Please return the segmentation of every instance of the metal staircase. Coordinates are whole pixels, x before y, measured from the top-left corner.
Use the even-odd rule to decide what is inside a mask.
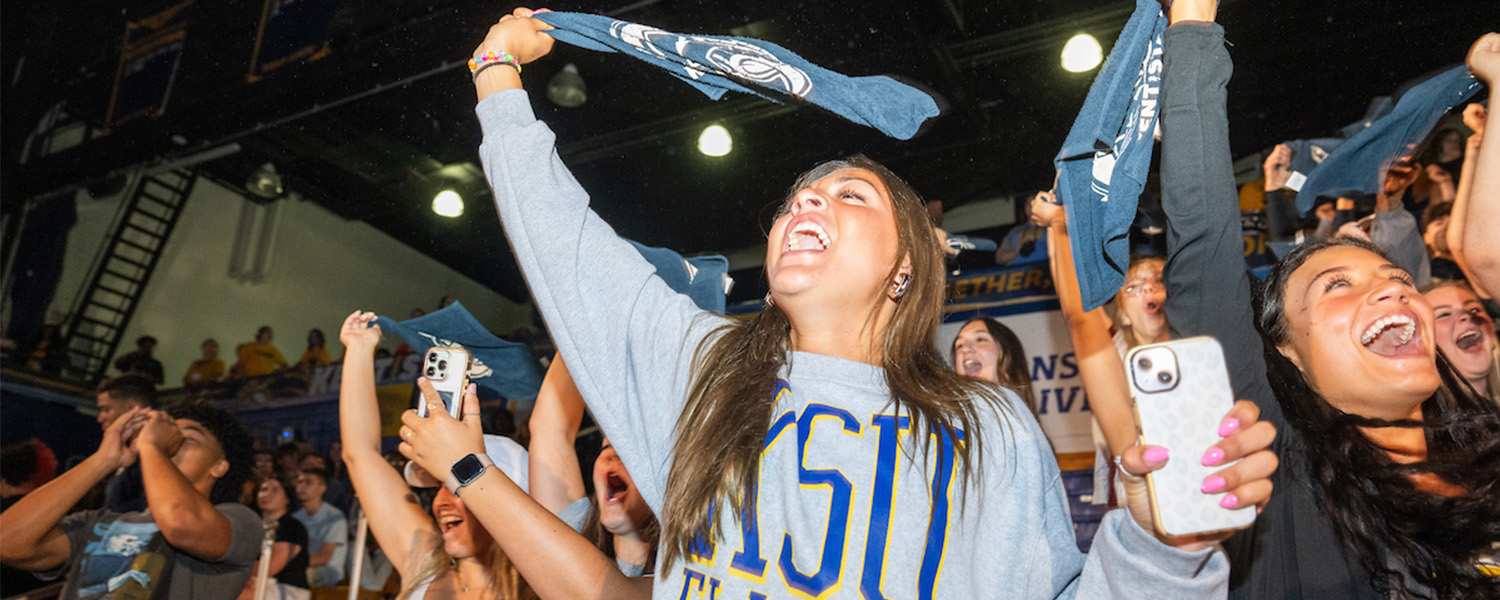
[[[124,332],[197,179],[197,174],[192,170],[178,169],[144,175],[121,209],[113,231],[101,249],[88,284],[81,295],[66,335],[71,375],[90,381],[103,377],[120,346]]]

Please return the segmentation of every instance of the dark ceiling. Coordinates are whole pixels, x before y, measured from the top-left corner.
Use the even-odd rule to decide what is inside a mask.
[[[1134,5],[1130,2],[1058,0],[868,0],[860,2],[730,2],[710,0],[572,1],[552,5],[554,9],[602,12],[675,31],[716,34],[740,33],[774,41],[821,65],[851,75],[894,74],[942,94],[951,107],[920,137],[903,143],[810,108],[788,107],[733,93],[717,103],[667,75],[630,59],[558,45],[553,55],[525,69],[537,114],[558,132],[561,155],[595,199],[594,208],[626,237],[687,252],[730,251],[759,243],[772,203],[799,172],[824,159],[861,151],[885,163],[926,196],[952,205],[1032,189],[1051,181],[1050,162],[1086,93],[1092,73],[1066,74],[1057,64],[1061,44],[1076,32],[1091,32],[1108,46]],[[8,212],[36,194],[106,175],[117,168],[236,142],[242,150],[204,165],[206,174],[237,186],[260,163],[274,162],[289,188],[347,218],[362,220],[514,299],[527,296],[476,168],[479,135],[465,60],[488,26],[511,6],[466,0],[342,0],[332,23],[327,57],[275,70],[254,84],[244,78],[263,6],[262,0],[198,0],[183,12],[189,23],[170,103],[162,117],[137,119],[82,147],[19,165],[21,147],[44,113],[61,100],[69,117],[99,126],[108,108],[124,23],[177,3],[155,0],[128,3],[7,0],[4,15],[3,201]],[[1500,3],[1494,0],[1310,2],[1240,0],[1221,8],[1237,67],[1230,98],[1232,146],[1237,155],[1254,153],[1284,139],[1323,135],[1360,117],[1368,100],[1422,73],[1461,61],[1468,45],[1484,31],[1500,28]],[[588,102],[578,109],[557,108],[539,91],[566,63],[574,63],[588,85]],[[734,134],[734,153],[709,159],[694,149],[698,131],[718,121]],[[465,193],[468,211],[459,219],[440,218],[429,209],[433,194],[446,186]],[[757,295],[750,280],[737,295]]]

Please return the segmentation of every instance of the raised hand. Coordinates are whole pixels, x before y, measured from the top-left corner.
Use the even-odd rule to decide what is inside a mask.
[[[1475,102],[1466,106],[1463,112],[1462,117],[1464,124],[1472,130],[1476,136],[1483,134],[1487,121],[1487,108],[1482,104]]]
[[[137,438],[137,444],[143,446],[148,445],[157,449],[167,456],[174,455],[183,442],[184,438],[176,422],[166,411],[152,410]]]
[[[1227,493],[1220,503],[1227,510],[1242,510],[1253,506],[1258,512],[1266,506],[1273,488],[1270,477],[1279,465],[1278,458],[1269,448],[1277,433],[1269,422],[1259,421],[1259,408],[1251,401],[1242,400],[1237,402],[1221,423],[1219,433],[1223,440],[1213,446],[1205,457],[1185,456],[1171,458],[1175,460],[1201,460],[1208,466],[1237,462],[1211,475],[1204,483],[1205,493]],[[1121,454],[1120,465],[1127,493],[1127,505],[1133,517],[1148,532],[1155,532],[1154,519],[1143,476],[1163,467],[1169,458],[1167,449],[1157,446],[1142,446],[1138,445]],[[1164,543],[1191,550],[1200,549],[1211,543],[1228,539],[1234,532],[1220,532],[1206,535],[1161,539]]]
[[[542,32],[553,28],[542,21],[531,19],[533,14],[547,11],[549,9],[530,9],[522,7],[515,9],[511,14],[503,16],[498,22],[491,26],[485,38],[475,50],[474,56],[487,52],[510,52],[521,64],[528,64],[548,54],[552,50],[554,38]]]
[[[1050,227],[1054,224],[1060,224],[1066,221],[1066,216],[1063,207],[1056,203],[1056,196],[1050,191],[1039,191],[1032,198],[1029,205],[1030,221],[1034,224],[1041,227]]]
[[[1265,191],[1269,192],[1281,189],[1286,186],[1291,174],[1289,170],[1289,166],[1292,155],[1290,147],[1284,144],[1278,144],[1267,157],[1263,165],[1265,177]]]
[[[117,418],[105,431],[97,454],[105,459],[115,469],[127,467],[134,463],[137,458],[135,443],[139,433],[151,416],[151,410],[144,408],[136,407]]]
[[[1386,174],[1383,193],[1387,195],[1395,195],[1403,191],[1416,180],[1421,170],[1421,165],[1398,163],[1389,167]]]
[[[350,353],[356,351],[372,353],[381,340],[382,336],[382,331],[379,325],[374,324],[376,317],[375,313],[356,311],[347,317],[340,330],[339,339],[346,347]]]
[[[1493,89],[1500,78],[1500,33],[1491,32],[1480,37],[1469,50],[1466,61],[1471,73],[1477,78],[1483,81]]]
[[[407,410],[402,416],[400,452],[439,479],[444,479],[454,463],[468,454],[485,452],[477,391],[477,386],[471,383],[463,393],[461,421],[449,415],[436,391],[426,378],[418,378],[418,387],[422,394],[422,401],[428,403],[428,417],[420,417],[415,409]]]

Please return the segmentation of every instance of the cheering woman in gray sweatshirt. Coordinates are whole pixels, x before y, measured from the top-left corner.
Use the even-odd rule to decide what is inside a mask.
[[[557,157],[553,132],[534,117],[516,68],[500,64],[477,74],[478,115],[485,135],[480,151],[504,227],[539,307],[580,390],[663,526],[655,598],[884,598],[1223,597],[1229,565],[1210,540],[1174,540],[1175,548],[1154,536],[1147,507],[1108,514],[1087,557],[1077,550],[1056,462],[1038,425],[1014,393],[963,377],[946,367],[935,342],[944,289],[942,256],[916,192],[879,164],[861,156],[820,164],[795,182],[770,233],[767,245],[768,307],[752,319],[734,322],[702,311],[656,276],[652,267],[589,208],[589,198]],[[492,468],[459,490],[464,503],[487,525],[542,597],[621,597],[650,585],[626,579]],[[403,451],[437,474],[479,448],[477,417],[454,421],[440,412],[424,420],[408,415]],[[478,50],[530,63],[551,51],[545,25],[520,8],[493,26]],[[1270,496],[1271,459],[1242,461],[1221,471],[1239,510],[1253,510]],[[1274,433],[1247,402],[1228,414],[1242,425],[1220,444],[1226,461],[1264,455]],[[1122,456],[1125,471],[1140,475],[1164,465],[1168,449],[1136,446]],[[1183,17],[1213,20],[1212,2],[1195,3],[1207,8]]]

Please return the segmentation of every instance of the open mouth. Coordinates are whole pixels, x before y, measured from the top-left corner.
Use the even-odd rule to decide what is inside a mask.
[[[464,518],[454,515],[439,517],[438,522],[440,530],[445,533],[452,530],[460,525],[464,522]]]
[[[629,491],[629,485],[618,475],[614,473],[609,473],[606,477],[606,494],[605,498],[607,503],[617,503],[622,502]]]
[[[789,252],[806,251],[822,251],[827,249],[830,244],[830,238],[824,229],[816,223],[809,220],[804,220],[792,227],[788,232],[785,250]]]
[[[1460,350],[1466,352],[1473,352],[1480,348],[1484,340],[1483,333],[1478,330],[1471,330],[1457,337],[1454,342],[1455,346]]]
[[[1161,309],[1161,303],[1154,300],[1149,300],[1145,302],[1144,307],[1145,312],[1149,315],[1154,315],[1159,313]]]
[[[983,367],[981,362],[976,359],[967,359],[962,361],[961,365],[961,369],[964,374],[971,377],[978,377]]]
[[[1415,321],[1409,315],[1396,314],[1382,317],[1367,327],[1360,339],[1362,345],[1377,354],[1384,356],[1397,356],[1406,355],[1418,350],[1417,345],[1411,343],[1416,337]]]

